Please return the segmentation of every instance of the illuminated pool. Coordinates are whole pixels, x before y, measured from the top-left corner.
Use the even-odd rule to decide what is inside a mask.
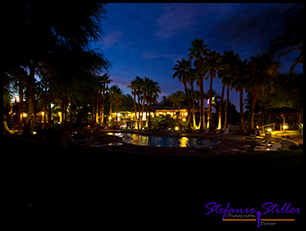
[[[219,141],[212,139],[207,138],[187,137],[180,137],[178,138],[174,136],[163,136],[151,135],[147,135],[132,133],[106,133],[109,135],[114,135],[122,138],[124,142],[131,144],[145,146],[166,147],[187,147],[187,145],[190,147],[194,147],[200,145],[215,145],[219,143]]]

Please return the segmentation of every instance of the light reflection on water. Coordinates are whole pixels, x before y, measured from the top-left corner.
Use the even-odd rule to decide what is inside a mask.
[[[136,145],[146,146],[167,147],[188,147],[186,146],[192,147],[200,145],[215,145],[219,143],[217,140],[209,139],[201,139],[199,145],[196,141],[200,138],[194,137],[182,137],[166,136],[146,135],[131,133],[107,133],[107,135],[114,135],[122,138],[124,142]]]

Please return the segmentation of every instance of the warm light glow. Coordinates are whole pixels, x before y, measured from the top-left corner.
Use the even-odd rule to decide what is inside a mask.
[[[34,130],[33,133],[33,134],[37,134]]]
[[[270,132],[273,130],[270,128],[267,129],[269,133]]]
[[[41,114],[44,115],[44,112],[42,110]]]
[[[175,127],[175,130],[178,130],[179,128],[180,127]]]
[[[289,127],[286,125],[284,125],[284,129],[287,129]]]
[[[25,113],[23,113],[23,117],[26,117],[28,115]]]
[[[108,117],[110,121],[112,118],[110,115],[109,117]]]
[[[185,112],[185,116],[186,115],[189,113]]]
[[[59,115],[61,115],[61,112],[58,112]]]
[[[186,121],[185,117],[184,119],[183,117],[183,121]]]

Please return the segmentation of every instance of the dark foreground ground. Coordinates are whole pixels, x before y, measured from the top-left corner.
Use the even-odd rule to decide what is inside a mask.
[[[12,231],[17,226],[36,228],[42,230],[51,227],[61,230],[97,230],[102,228],[109,229],[137,229],[146,230],[150,228],[174,230],[178,227],[188,230],[202,230],[208,227],[228,229],[232,228],[248,230],[257,226],[257,222],[228,222],[222,221],[222,214],[213,213],[204,215],[211,210],[205,207],[209,202],[214,202],[224,208],[230,203],[229,208],[253,208],[263,211],[262,205],[267,202],[278,204],[282,208],[285,203],[291,203],[291,208],[298,208],[303,212],[299,214],[281,213],[272,213],[266,214],[261,218],[296,219],[296,222],[275,222],[274,227],[294,230],[299,225],[305,226],[302,220],[305,218],[303,208],[305,179],[302,174],[303,162],[303,150],[265,153],[231,154],[198,156],[150,154],[143,154],[83,148],[70,148],[44,144],[33,141],[12,136],[4,135],[3,140],[4,154],[2,163],[5,169],[3,178],[8,181],[8,187],[3,188],[9,195],[10,208],[6,214],[12,219],[11,225]]]

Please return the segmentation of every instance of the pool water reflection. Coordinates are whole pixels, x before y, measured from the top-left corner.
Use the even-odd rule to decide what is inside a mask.
[[[219,141],[211,139],[206,138],[200,140],[200,143],[196,143],[199,138],[195,137],[183,137],[167,136],[147,135],[132,133],[107,133],[107,135],[114,135],[122,138],[124,142],[136,145],[146,146],[165,147],[187,147],[187,145],[190,147],[194,147],[200,145],[215,145],[219,143]]]

